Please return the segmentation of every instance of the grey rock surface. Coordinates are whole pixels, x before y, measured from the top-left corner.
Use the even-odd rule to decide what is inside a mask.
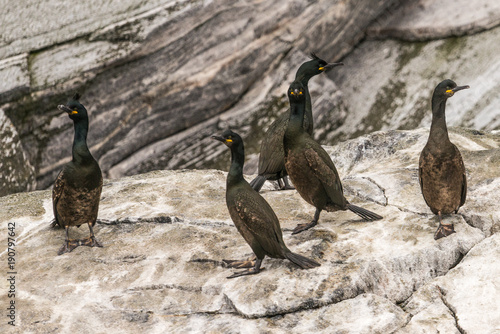
[[[61,166],[71,158],[72,123],[57,112],[56,105],[66,101],[75,91],[79,91],[90,115],[89,145],[106,176],[115,177],[162,168],[209,167],[211,151],[205,152],[206,143],[199,144],[200,139],[218,129],[218,116],[238,123],[244,114],[246,120],[266,126],[265,112],[279,100],[281,108],[274,108],[271,117],[284,110],[284,93],[291,77],[310,51],[315,51],[329,61],[334,61],[349,52],[363,36],[365,28],[394,1],[353,1],[332,3],[326,0],[314,1],[185,1],[148,1],[130,0],[117,3],[89,4],[85,2],[74,5],[55,0],[45,3],[21,1],[0,14],[6,32],[0,41],[0,82],[9,82],[0,86],[0,105],[16,127],[28,159],[35,168],[39,189],[51,185]],[[325,131],[343,118],[330,110],[335,100],[326,99],[335,93],[336,86],[329,81],[327,92],[318,87],[324,101],[316,106],[316,114],[328,124],[317,128]],[[16,19],[21,16],[26,22],[25,26]],[[255,148],[260,137],[255,136]]]
[[[448,125],[472,128],[478,130],[500,130],[500,100],[495,90],[500,81],[500,58],[495,55],[500,54],[500,46],[493,42],[500,37],[500,27],[470,36],[417,43],[411,43],[392,40],[368,40],[358,45],[354,51],[342,61],[347,64],[329,75],[341,89],[348,115],[356,115],[356,117],[347,117],[342,125],[327,134],[333,140],[343,140],[374,131],[396,129],[411,129],[430,126],[432,113],[430,103],[433,91],[437,84],[445,79],[451,79],[460,85],[469,85],[470,89],[462,91],[447,101],[446,117]],[[355,72],[348,70],[348,64],[357,68]]]
[[[474,34],[500,25],[500,3],[496,1],[441,0],[419,0],[417,1],[399,1],[398,5],[389,8],[384,15],[380,16],[367,31],[368,37],[381,38],[395,38],[410,41],[420,41]]]
[[[29,190],[34,190],[36,185],[35,175],[35,171],[27,159],[24,153],[19,136],[14,126],[6,116],[2,109],[0,109],[0,197],[12,193]]]
[[[285,92],[297,69],[311,50],[328,61],[344,60],[345,66],[314,78],[310,82],[315,123],[315,139],[329,145],[378,130],[409,129],[430,126],[430,97],[436,84],[447,77],[472,87],[449,101],[449,124],[483,130],[500,129],[500,104],[496,88],[500,82],[498,39],[500,6],[494,1],[367,1],[257,1],[129,0],[117,3],[80,3],[71,5],[59,0],[50,0],[41,4],[36,1],[20,1],[0,13],[3,31],[0,37],[0,105],[18,133],[26,158],[35,170],[37,189],[44,189],[50,186],[61,168],[71,157],[72,123],[55,108],[79,90],[90,113],[89,145],[107,178],[114,178],[160,169],[205,168],[221,168],[228,153],[207,138],[214,133],[229,127],[246,136],[248,158],[247,173],[255,173],[261,137],[274,118],[288,110]]]
[[[222,259],[241,259],[251,256],[251,251],[230,220],[225,203],[225,172],[217,170],[166,170],[105,181],[96,233],[104,248],[77,247],[72,253],[55,256],[64,238],[64,230],[49,228],[52,215],[50,191],[37,191],[0,197],[0,224],[5,231],[9,222],[16,222],[17,245],[16,266],[20,277],[16,299],[19,312],[14,333],[72,332],[96,328],[106,332],[151,333],[176,332],[255,332],[298,333],[310,331],[328,333],[427,333],[431,327],[447,333],[495,332],[500,326],[498,315],[499,240],[500,214],[497,205],[500,199],[499,135],[494,133],[452,129],[449,136],[462,152],[467,171],[469,188],[467,201],[458,213],[444,217],[447,223],[454,222],[457,233],[436,242],[433,238],[438,219],[430,212],[421,195],[417,177],[418,156],[427,139],[428,129],[378,132],[326,148],[340,172],[347,199],[384,216],[383,220],[366,223],[350,212],[323,213],[318,226],[297,236],[290,235],[296,224],[308,222],[315,211],[294,191],[272,191],[272,185],[265,185],[263,195],[277,213],[283,229],[285,243],[294,251],[316,259],[322,266],[311,270],[300,270],[290,262],[274,259],[264,259],[265,270],[257,275],[227,280],[232,270],[222,266]],[[84,226],[70,230],[73,237],[85,237],[89,231]],[[4,282],[0,297],[3,306],[8,301]],[[6,250],[0,253],[0,261],[6,262]],[[0,322],[0,331],[5,332],[6,324]]]

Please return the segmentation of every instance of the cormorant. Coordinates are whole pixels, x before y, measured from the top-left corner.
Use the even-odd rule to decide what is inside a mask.
[[[289,117],[289,113],[284,113],[271,124],[262,141],[259,159],[258,176],[249,184],[257,191],[259,192],[266,180],[277,180],[281,189],[294,189],[288,183],[287,177],[287,172],[285,168],[283,142],[283,137],[288,124]],[[336,66],[343,65],[343,63],[328,63],[312,53],[311,56],[312,60],[306,62],[301,65],[296,73],[295,81],[301,82],[304,87],[304,92],[306,99],[306,103],[303,126],[308,134],[312,136],[313,130],[313,121],[311,100],[308,88],[308,81],[314,76]],[[283,179],[283,184],[280,180]]]
[[[303,123],[305,108],[305,89],[300,82],[294,81],[287,90],[290,103],[290,119],[284,136],[285,166],[292,181],[301,197],[316,208],[314,218],[309,224],[299,224],[294,230],[292,234],[297,234],[317,225],[321,210],[333,211],[342,210],[350,210],[369,222],[384,218],[377,214],[349,203],[343,194],[343,188],[337,171],[331,159],[327,153],[303,128]]]
[[[72,150],[72,161],[66,164],[56,178],[53,188],[52,195],[55,224],[65,228],[66,236],[65,242],[58,252],[58,255],[71,251],[81,245],[93,247],[103,247],[94,236],[93,227],[96,223],[103,179],[101,171],[97,162],[90,153],[86,142],[89,124],[87,110],[79,101],[79,94],[75,94],[72,99],[65,105],[58,105],[58,109],[67,113],[74,124],[74,138]],[[89,238],[81,240],[71,240],[68,233],[70,226],[79,226],[87,223],[91,232]]]
[[[439,226],[434,235],[434,239],[438,239],[449,235],[455,233],[453,224],[443,224],[442,219],[442,214],[457,213],[459,209],[464,203],[466,199],[467,185],[465,167],[460,152],[456,146],[449,140],[445,116],[445,107],[448,98],[458,91],[469,88],[469,86],[459,86],[453,81],[448,79],[443,81],[437,85],[434,91],[432,99],[432,121],[428,140],[420,155],[419,164],[419,180],[423,196],[425,201],[433,213],[439,215]]]
[[[221,136],[212,136],[212,138],[220,141],[231,149],[231,165],[227,176],[226,191],[226,203],[231,217],[237,229],[252,249],[256,257],[256,261],[232,261],[224,260],[230,267],[237,268],[249,268],[249,269],[235,273],[227,278],[232,278],[245,275],[257,274],[260,270],[261,263],[266,255],[272,258],[288,259],[303,269],[307,269],[320,266],[316,261],[291,252],[284,243],[278,218],[270,206],[260,194],[252,189],[243,176],[244,154],[244,145],[240,136],[230,130],[226,130]]]

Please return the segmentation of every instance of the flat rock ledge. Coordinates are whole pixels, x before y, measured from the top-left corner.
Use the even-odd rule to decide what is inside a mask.
[[[494,333],[500,329],[499,298],[500,213],[497,206],[500,200],[499,134],[452,128],[450,138],[461,149],[467,169],[469,186],[468,199],[458,214],[446,216],[446,222],[455,224],[456,234],[437,241],[432,238],[438,221],[427,207],[420,193],[417,176],[418,156],[428,137],[428,129],[378,132],[326,148],[338,167],[348,200],[385,216],[384,220],[368,223],[349,212],[322,213],[319,226],[293,237],[291,231],[296,224],[310,221],[314,211],[295,191],[277,192],[269,183],[262,192],[280,218],[285,241],[292,251],[317,259],[322,267],[302,271],[286,260],[266,259],[261,274],[227,280],[232,270],[224,267],[221,259],[241,259],[251,256],[251,251],[230,220],[225,204],[225,172],[217,170],[162,170],[105,182],[96,234],[105,248],[80,247],[68,254],[56,255],[64,239],[64,230],[49,227],[52,218],[50,191],[19,193],[0,198],[2,232],[6,231],[8,222],[16,224],[16,328],[0,322],[0,332],[27,333],[108,332],[145,333],[185,332],[224,333],[256,332],[291,333],[313,332],[334,333],[427,333],[437,330],[442,333]],[[0,296],[3,306],[9,303],[6,291],[9,287],[4,279]],[[73,237],[87,236],[88,228],[71,229]],[[0,263],[8,263],[5,249],[0,255]]]

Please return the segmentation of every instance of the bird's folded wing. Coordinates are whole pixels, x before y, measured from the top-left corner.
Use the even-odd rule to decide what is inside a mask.
[[[462,187],[461,196],[460,207],[465,203],[467,191],[467,181],[465,169],[465,164],[464,166],[463,160],[461,156],[460,152],[456,146],[454,145],[455,150],[457,154],[456,155],[456,159],[458,159],[460,166],[460,167],[463,171],[462,178]]]
[[[62,169],[57,176],[53,186],[52,196],[53,208],[56,223],[60,225],[60,224],[57,218],[57,204],[62,194],[65,185],[64,170],[65,169]]]
[[[279,250],[279,243],[283,242],[281,230],[278,219],[274,212],[267,202],[256,192],[252,190],[255,193],[241,193],[235,199],[235,208],[238,215],[245,224],[245,226],[252,234],[263,249],[272,254],[276,254]]]
[[[321,149],[307,148],[304,152],[305,157],[310,168],[316,177],[320,180],[328,194],[332,202],[339,205],[343,205],[345,199],[343,195],[343,188],[337,171],[328,154],[320,146],[319,148]]]
[[[271,125],[266,133],[261,145],[261,148],[259,160],[259,174],[274,174],[279,172],[284,169],[284,156],[283,139],[288,120],[286,119],[279,118]]]

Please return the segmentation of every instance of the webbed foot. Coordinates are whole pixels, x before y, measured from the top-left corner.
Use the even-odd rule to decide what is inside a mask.
[[[58,255],[61,255],[65,253],[69,253],[80,245],[80,241],[78,240],[65,240],[65,242],[58,252]]]
[[[281,179],[278,179],[279,190],[293,190],[296,188],[289,184],[288,177],[286,176]]]
[[[94,236],[92,236],[86,239],[82,239],[78,241],[81,243],[79,244],[83,246],[94,247],[103,247],[102,244],[100,244]]]
[[[454,233],[456,233],[454,230],[454,225],[452,224],[441,224],[440,222],[439,226],[434,235],[434,239],[437,240],[443,237],[446,237]]]
[[[231,276],[227,277],[228,279],[242,276],[247,275],[251,275],[259,273],[260,271],[264,269],[263,267],[262,269],[260,268],[262,261],[262,259],[255,258],[255,262],[254,260],[255,265],[252,267],[246,270],[238,272],[233,273]],[[239,261],[242,262],[251,262],[249,261]]]
[[[233,273],[232,275],[227,277],[228,279],[242,276],[249,275],[257,274],[262,270],[264,270],[264,268],[257,268],[253,267],[246,270],[238,272]]]
[[[309,223],[305,224],[298,224],[294,229],[292,233],[292,235],[300,233],[309,229],[317,225],[317,221],[314,221],[314,220]]]
[[[255,266],[256,262],[256,256],[252,256],[254,257],[251,257],[246,260],[227,260],[223,259],[222,261],[230,268],[235,268],[239,269],[244,268],[251,268]]]

